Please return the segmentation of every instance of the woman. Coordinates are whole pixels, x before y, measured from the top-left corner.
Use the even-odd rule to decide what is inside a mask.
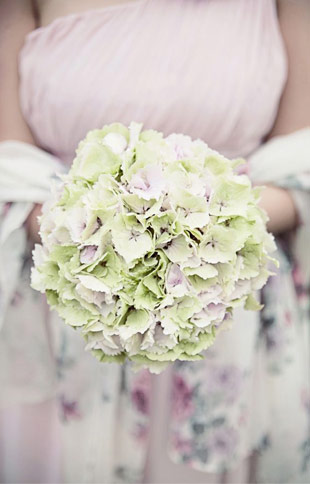
[[[266,308],[260,325],[254,315],[239,313],[233,329],[221,337],[201,364],[178,364],[154,384],[156,390],[150,398],[151,382],[148,373],[133,374],[128,367],[101,366],[82,351],[82,343],[75,334],[55,322],[46,327],[41,323],[48,319],[41,302],[20,285],[5,318],[1,344],[3,393],[2,434],[2,480],[86,482],[139,481],[145,469],[149,413],[153,402],[152,426],[146,479],[152,482],[204,482],[210,481],[247,482],[249,466],[259,481],[309,481],[309,381],[303,372],[310,353],[307,347],[298,367],[296,353],[303,341],[298,329],[296,338],[291,337],[292,328],[300,328],[299,305],[289,274],[291,261],[286,258],[280,266],[288,286],[290,307],[279,320],[280,305],[268,301],[269,295],[280,291],[274,286],[265,291]],[[30,1],[2,1],[0,66],[2,70],[0,140],[13,139],[37,146],[65,163],[72,162],[76,145],[89,129],[117,120],[126,123],[135,120],[166,133],[176,131],[203,138],[212,147],[231,157],[244,156],[256,161],[264,139],[297,131],[309,124],[309,62],[307,51],[310,20],[309,5],[306,0],[280,0],[278,6],[271,0],[199,0],[63,1],[50,0],[35,3],[35,13]],[[295,191],[268,185],[260,202],[270,216],[269,229],[276,234],[290,233],[303,220],[307,185],[302,171],[302,180]],[[164,470],[160,469],[166,454],[159,448],[164,436],[156,436],[158,407],[163,405],[162,391],[172,386],[172,415],[169,434],[170,454],[178,466],[164,462]],[[36,217],[39,209],[35,208],[26,220],[29,239],[37,239]],[[278,22],[278,14],[288,57],[288,66]],[[30,446],[21,437],[28,439],[34,428],[36,433]],[[5,206],[4,217],[8,217],[15,204]],[[288,425],[283,415],[287,411],[295,425]],[[270,157],[268,163],[278,166],[283,161]],[[290,394],[283,397],[283,388],[289,388]],[[190,473],[182,463],[197,470]],[[54,345],[51,353],[48,345],[52,339]],[[299,291],[305,293],[303,280]],[[23,274],[27,278],[26,263]]]

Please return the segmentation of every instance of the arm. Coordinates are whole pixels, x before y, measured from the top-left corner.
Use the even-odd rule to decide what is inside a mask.
[[[26,34],[35,28],[35,23],[30,0],[0,0],[0,66],[1,78],[0,101],[1,108],[0,113],[0,141],[8,139],[13,139],[35,144],[33,137],[22,115],[19,102],[18,54],[23,44],[24,40]]]
[[[269,137],[287,134],[310,125],[310,58],[309,54],[310,38],[310,2],[306,0],[278,0],[279,21],[287,52],[289,69],[287,82],[281,100],[277,117]],[[269,225],[269,230],[275,234],[287,231],[295,227],[298,219],[297,211],[289,191],[277,187],[269,186],[262,193],[261,205],[267,212],[270,218]]]
[[[31,0],[0,0],[0,69],[1,77],[0,100],[0,142],[9,139],[23,141],[31,144],[35,144],[32,134],[23,117],[19,102],[18,54],[23,44],[24,40],[26,34],[35,28],[35,20]],[[37,205],[27,220],[27,228],[30,236],[34,241],[39,241],[37,218],[41,208]]]

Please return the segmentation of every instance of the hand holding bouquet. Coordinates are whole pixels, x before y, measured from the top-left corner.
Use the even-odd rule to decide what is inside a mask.
[[[31,286],[46,294],[49,303],[69,325],[80,328],[86,340],[86,346],[99,360],[122,362],[127,358],[156,372],[175,360],[197,360],[202,358],[201,353],[213,343],[218,332],[229,324],[234,306],[243,306],[247,309],[260,309],[252,294],[265,284],[270,274],[267,264],[274,246],[273,238],[266,230],[266,216],[258,206],[259,188],[252,189],[248,176],[236,174],[234,170],[241,160],[231,161],[211,149],[201,140],[192,141],[188,136],[173,134],[165,138],[162,134],[151,130],[141,131],[141,124],[132,123],[128,128],[118,123],[90,132],[80,144],[70,173],[62,177],[62,186],[54,191],[53,199],[44,206],[40,233],[43,244],[35,246]]]

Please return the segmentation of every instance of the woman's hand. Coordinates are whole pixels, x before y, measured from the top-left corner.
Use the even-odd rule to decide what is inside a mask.
[[[41,214],[41,210],[42,206],[40,204],[36,204],[35,206],[28,217],[26,223],[26,227],[28,235],[29,240],[34,243],[40,243],[41,241],[39,233],[39,224],[37,219]]]
[[[262,190],[260,204],[259,202],[260,207],[264,209],[269,217],[269,221],[267,227],[269,231],[276,235],[293,229],[298,225],[298,214],[292,197],[289,191],[272,185],[265,185],[265,188]]]

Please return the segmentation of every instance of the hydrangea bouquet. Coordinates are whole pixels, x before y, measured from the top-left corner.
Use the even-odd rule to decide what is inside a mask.
[[[275,248],[272,236],[266,232],[266,216],[258,206],[259,188],[252,188],[247,175],[237,175],[235,168],[242,160],[231,161],[210,148],[200,140],[193,141],[188,136],[173,134],[165,138],[161,133],[151,130],[142,131],[142,125],[133,122],[129,128],[117,123],[90,132],[79,145],[72,167],[53,194],[52,200],[44,205],[40,233],[43,243],[35,247],[32,287],[46,294],[48,302],[70,326],[81,328],[88,349],[101,361],[122,362],[126,358],[157,373],[173,360],[200,360],[203,352],[213,343],[219,331],[229,325],[234,307],[243,306],[247,309],[260,309],[253,293],[264,285],[271,274],[267,267],[270,252]]]

